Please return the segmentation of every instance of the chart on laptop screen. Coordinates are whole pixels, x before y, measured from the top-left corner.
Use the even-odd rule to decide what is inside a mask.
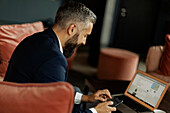
[[[135,97],[148,104],[154,107],[155,107],[161,96],[161,95],[163,92],[166,86],[166,85],[149,77],[144,75],[140,73],[137,73],[137,74],[134,79],[131,85],[128,90],[128,94],[129,93]]]

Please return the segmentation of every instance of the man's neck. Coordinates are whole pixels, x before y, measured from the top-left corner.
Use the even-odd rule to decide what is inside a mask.
[[[59,43],[60,50],[63,54],[63,44],[62,46],[63,43],[64,42],[60,40],[62,39],[59,31],[58,33],[55,29],[56,28],[52,28],[52,29],[56,35],[58,39]]]

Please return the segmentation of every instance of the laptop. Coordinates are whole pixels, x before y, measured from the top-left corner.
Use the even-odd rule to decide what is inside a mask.
[[[114,97],[112,98],[118,98],[119,100],[123,100],[123,104],[120,104],[117,108],[120,113],[153,113],[154,110],[157,109],[162,99],[168,88],[169,84],[153,76],[143,72],[139,70],[137,70],[131,81],[128,86],[124,94],[111,95]]]

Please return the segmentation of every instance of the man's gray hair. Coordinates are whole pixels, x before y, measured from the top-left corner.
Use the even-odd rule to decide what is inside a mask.
[[[69,1],[67,2],[62,6],[59,8],[56,14],[55,20],[55,24],[59,25],[61,28],[65,28],[67,23],[70,21],[77,22],[81,22],[85,23],[89,21],[91,21],[94,25],[95,23],[97,18],[95,14],[88,8],[83,4],[78,2],[73,1]]]

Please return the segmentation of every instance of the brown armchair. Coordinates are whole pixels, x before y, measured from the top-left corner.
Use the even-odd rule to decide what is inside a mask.
[[[151,46],[149,49],[146,59],[146,72],[151,74],[152,75],[165,81],[169,83],[170,83],[170,35],[166,35],[166,36],[165,40],[166,38],[165,46]]]

